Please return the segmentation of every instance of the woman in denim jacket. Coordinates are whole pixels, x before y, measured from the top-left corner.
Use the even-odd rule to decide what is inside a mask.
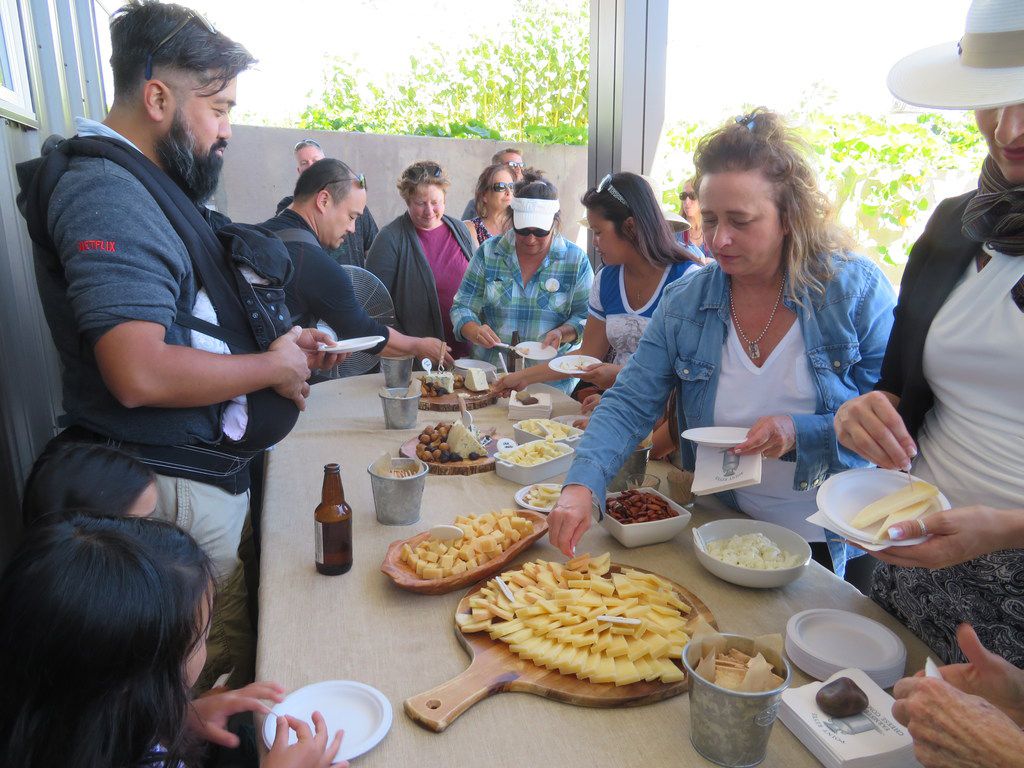
[[[635,353],[596,410],[570,469],[558,504],[549,517],[551,542],[569,554],[590,523],[593,499],[603,507],[606,485],[636,445],[647,435],[674,386],[678,392],[679,430],[713,425],[750,427],[745,441],[731,450],[740,454],[760,453],[766,457],[760,485],[719,494],[725,503],[752,516],[782,524],[808,537],[816,558],[843,575],[847,558],[845,544],[804,521],[815,509],[814,490],[830,475],[866,462],[837,444],[832,419],[842,403],[874,388],[891,327],[895,295],[881,271],[867,259],[849,253],[846,236],[831,223],[830,206],[818,188],[802,144],[772,112],[758,110],[701,139],[695,158],[705,234],[717,261],[687,275],[668,288]],[[685,440],[682,446],[683,465],[693,468],[695,448]]]

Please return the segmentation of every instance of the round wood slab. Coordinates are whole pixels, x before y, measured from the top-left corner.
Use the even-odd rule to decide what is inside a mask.
[[[430,537],[429,531],[390,544],[380,570],[390,577],[397,586],[416,593],[431,595],[445,594],[489,578],[507,567],[509,563],[548,532],[547,519],[545,515],[517,508],[516,515],[533,521],[534,529],[532,533],[523,537],[495,558],[469,571],[440,579],[421,579],[416,572],[400,559],[402,546],[408,543],[413,550],[422,541]]]
[[[428,729],[437,732],[443,731],[461,714],[474,704],[492,694],[508,691],[530,693],[574,705],[602,708],[645,705],[679,695],[689,688],[689,678],[671,684],[642,681],[624,686],[616,686],[611,683],[595,683],[541,667],[513,653],[505,642],[491,639],[487,632],[465,634],[455,625],[456,636],[472,659],[469,668],[451,680],[426,692],[410,698],[404,702],[405,713],[413,720]],[[686,626],[688,630],[700,616],[716,627],[715,618],[708,607],[696,596],[684,587],[665,578],[680,599],[693,608]],[[481,582],[471,589],[458,604],[456,614],[471,614],[469,600],[485,585]],[[610,572],[621,572],[623,567],[650,573],[643,568],[613,564]],[[682,669],[681,661],[675,658],[674,663]]]
[[[441,463],[431,461],[425,462],[428,466],[430,474],[445,476],[461,475],[466,476],[495,470],[495,462],[494,455],[497,451],[497,438],[493,438],[485,447],[488,453],[488,457],[475,460],[463,459],[462,461]],[[419,442],[419,434],[402,445],[400,449],[401,455],[408,458],[416,458],[416,447]]]
[[[418,408],[422,410],[448,412],[460,411],[459,400],[465,400],[466,410],[475,410],[494,404],[498,398],[498,394],[489,391],[474,392],[461,386],[455,388],[454,393],[438,396],[421,396]],[[414,377],[422,378],[424,374],[420,372]],[[466,396],[460,398],[460,393]]]

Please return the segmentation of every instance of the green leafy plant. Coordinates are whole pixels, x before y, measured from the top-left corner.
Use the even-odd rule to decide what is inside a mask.
[[[466,49],[453,51],[433,45],[424,56],[410,56],[406,73],[377,82],[352,62],[335,59],[325,78],[323,93],[301,114],[300,125],[305,128],[395,134],[497,139],[545,144],[587,144],[589,76],[589,4],[582,0],[577,7],[551,5],[535,0],[515,0],[510,4],[508,33],[500,38],[475,35]]]

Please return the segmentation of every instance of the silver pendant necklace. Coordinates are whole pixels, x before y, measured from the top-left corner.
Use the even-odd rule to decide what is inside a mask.
[[[743,331],[738,320],[735,308],[731,286],[729,296],[731,314],[735,328],[739,336],[745,343],[747,347],[747,353],[751,360],[755,360],[759,359],[761,355],[759,343],[765,336],[773,321],[782,299],[786,280],[786,272],[784,272],[778,295],[767,323],[756,339],[750,340]]]

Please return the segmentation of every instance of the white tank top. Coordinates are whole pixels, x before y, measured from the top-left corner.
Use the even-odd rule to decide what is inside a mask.
[[[923,358],[923,373],[934,393],[935,405],[926,415],[918,440],[920,453],[913,472],[937,485],[955,506],[981,504],[1001,508],[1024,507],[1024,313],[1011,298],[1012,287],[1024,276],[1024,257],[1011,257],[985,248],[992,260],[979,273],[973,261],[937,314],[927,334]]]
[[[817,405],[816,388],[809,365],[798,319],[761,366],[755,366],[746,353],[731,322],[724,347],[714,412],[714,425],[719,426],[751,427],[759,417],[796,413],[814,413]],[[805,519],[816,511],[815,492],[793,490],[796,463],[766,458],[762,467],[762,483],[734,490],[740,509],[753,518],[781,525],[803,535],[807,541],[825,541],[823,528],[806,523]]]

